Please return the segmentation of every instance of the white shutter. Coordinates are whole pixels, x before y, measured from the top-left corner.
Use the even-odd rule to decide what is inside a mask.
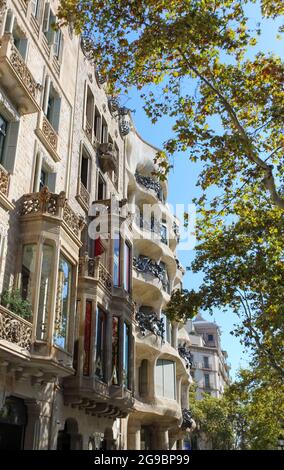
[[[50,24],[50,13],[51,15],[50,2],[46,3],[44,9],[43,24],[42,29],[44,33],[48,33]]]
[[[31,12],[34,17],[38,16],[37,15],[37,9],[38,1],[40,0],[31,0]]]
[[[156,395],[161,397],[164,396],[163,376],[163,360],[157,360],[156,366],[155,369],[155,391]]]
[[[44,0],[38,0],[36,13],[36,17],[39,23],[40,24],[41,24],[44,10]]]
[[[3,165],[9,173],[13,173],[15,165],[17,145],[20,122],[20,121],[16,122],[10,122],[8,126],[5,149],[4,154],[4,165]]]
[[[56,173],[48,173],[48,187],[51,192],[55,192],[56,184]]]
[[[55,33],[53,48],[54,55],[58,58],[60,45],[60,39],[61,31],[59,30],[58,29]]]

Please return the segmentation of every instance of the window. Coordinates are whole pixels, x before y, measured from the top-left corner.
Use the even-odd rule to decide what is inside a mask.
[[[92,301],[88,300],[86,302],[85,316],[84,335],[84,358],[83,371],[83,375],[88,376],[90,373],[91,351],[91,344],[92,322]]]
[[[39,21],[41,17],[42,13],[43,5],[43,0],[31,0],[31,12],[34,17]]]
[[[120,285],[120,235],[117,233],[115,233],[114,240],[114,249],[113,268],[113,283],[115,287],[121,286]]]
[[[92,92],[89,87],[88,85],[87,88],[86,107],[85,115],[86,113],[86,130],[89,138],[92,140],[93,117],[94,111],[94,97]]]
[[[81,172],[80,179],[81,177],[81,182],[88,191],[89,189],[89,172],[90,160],[88,156],[84,150],[83,150],[82,154],[81,163]]]
[[[51,83],[49,88],[49,92],[47,101],[47,105],[45,111],[46,116],[48,120],[56,132],[58,132],[59,128],[59,120],[60,114],[61,100]]]
[[[55,35],[55,31],[54,26],[56,23],[56,17],[52,11],[50,7],[50,3],[48,1],[45,5],[42,30],[45,36],[49,45],[50,45],[54,43]]]
[[[107,124],[104,118],[102,120],[102,125],[101,138],[101,142],[103,143],[107,143],[108,141],[108,129]]]
[[[212,342],[214,339],[214,335],[212,334],[208,334],[208,341]]]
[[[54,250],[52,246],[44,244],[42,253],[41,276],[40,283],[39,302],[38,307],[37,326],[36,333],[37,339],[42,340],[46,340],[47,338],[48,321],[49,317],[50,305],[52,293],[52,276],[54,268]]]
[[[38,192],[39,191],[46,185],[51,192],[55,192],[56,174],[51,169],[45,161],[43,161],[43,157],[41,153],[42,152],[38,152],[36,156],[36,165],[34,177],[34,184],[33,188],[34,192]]]
[[[176,374],[175,363],[172,361],[162,359],[158,359],[156,364],[155,371],[155,382],[156,392],[157,396],[160,396],[171,399],[176,399]]]
[[[53,47],[53,51],[54,55],[56,58],[60,63],[62,62],[63,52],[63,35],[60,29],[58,29],[55,34]]]
[[[204,374],[204,387],[208,389],[210,389],[211,388],[210,383],[210,375],[208,374]]]
[[[129,368],[130,362],[130,327],[124,321],[124,334],[123,355],[123,383],[129,390],[130,388],[130,366]]]
[[[8,124],[7,122],[1,114],[0,115],[0,163],[1,165],[4,160],[4,153],[5,143],[7,132],[7,128]]]
[[[160,262],[160,266],[162,269],[162,285],[164,290],[168,293],[170,293],[170,284],[167,271],[166,264],[164,262]]]
[[[163,224],[161,226],[161,240],[164,244],[168,244],[167,226],[164,222],[163,220]]]
[[[124,277],[123,275],[124,289],[128,292],[132,291],[131,290],[131,248],[128,242],[126,240],[124,243]]]
[[[96,139],[99,143],[101,139],[101,117],[99,112],[97,108],[95,108],[95,112],[94,127],[94,134],[96,138]]]
[[[105,323],[106,325],[105,317],[106,317],[105,313],[102,309],[98,308],[97,313],[96,336],[96,356],[95,369],[95,373],[99,378],[103,380],[104,378],[104,358],[105,336]]]
[[[57,297],[56,316],[55,320],[54,343],[55,344],[63,349],[67,349],[68,331],[68,327],[71,303],[72,275],[72,266],[66,259],[63,255],[60,255],[59,266],[58,278]]]
[[[171,324],[167,317],[164,313],[161,313],[161,320],[163,321],[164,329],[164,337],[165,341],[166,341],[171,344]]]
[[[118,374],[119,368],[119,318],[114,316],[112,320],[112,384],[117,385],[119,382],[119,378]]]
[[[104,179],[100,173],[99,172],[98,179],[98,184],[97,199],[100,200],[104,200],[106,197],[106,184]]]
[[[205,368],[209,368],[209,358],[205,356],[203,356],[203,367]]]
[[[143,359],[139,368],[139,395],[142,397],[147,395],[148,391],[148,361],[145,359]]]
[[[34,244],[30,244],[23,247],[22,263],[21,276],[21,292],[22,298],[31,302],[32,298],[33,288],[36,277],[36,256],[37,246]]]

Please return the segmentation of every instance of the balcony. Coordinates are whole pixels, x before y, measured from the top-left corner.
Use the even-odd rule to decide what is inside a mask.
[[[192,417],[191,411],[188,409],[184,408],[183,410],[182,408],[182,415],[183,419],[182,424],[181,426],[182,430],[189,432],[194,424],[194,421]]]
[[[142,336],[146,336],[147,332],[147,331],[153,334],[158,337],[160,337],[162,342],[164,342],[165,330],[163,320],[159,320],[156,313],[154,312],[150,312],[138,311],[136,314],[136,320]]]
[[[192,367],[193,361],[192,355],[189,349],[185,346],[180,346],[178,349],[179,354],[186,364],[186,368],[190,369]]]
[[[87,256],[80,258],[79,263],[79,277],[85,281],[91,280],[91,282],[94,281],[108,294],[111,294],[113,285],[112,280],[112,276],[100,261],[99,257],[94,258],[90,258]]]
[[[42,111],[39,114],[37,126],[36,130],[36,134],[47,149],[55,162],[59,162],[60,158],[57,152],[58,148],[58,134],[52,126]]]
[[[101,168],[104,173],[112,171],[115,171],[117,164],[117,157],[114,145],[111,143],[103,143],[99,144],[98,149],[99,163]]]
[[[15,351],[18,353],[22,352],[29,353],[31,349],[32,335],[32,323],[21,317],[17,315],[1,305],[0,306],[0,347],[2,351],[2,349],[9,350],[16,346]]]
[[[0,84],[3,88],[21,115],[34,113],[40,110],[37,100],[38,96],[38,85],[28,68],[18,50],[14,45],[13,38],[11,34],[6,34],[1,38],[0,57]]]
[[[160,183],[153,178],[149,176],[144,176],[136,172],[135,175],[136,180],[138,184],[149,190],[153,191],[158,199],[161,200],[161,187]]]
[[[147,274],[148,273],[157,278],[161,281],[163,281],[164,275],[164,271],[162,267],[156,262],[152,260],[146,256],[142,255],[140,255],[140,256],[136,258],[134,256],[133,261],[133,265],[136,270],[136,271]]]
[[[90,194],[89,192],[81,181],[79,183],[79,189],[76,198],[83,208],[83,209],[87,211],[89,210],[90,202]]]
[[[4,209],[9,210],[13,209],[15,207],[14,206],[8,199],[10,176],[6,170],[0,165],[0,205],[4,207]]]
[[[58,194],[49,192],[48,187],[44,187],[40,192],[27,194],[23,196],[22,203],[20,211],[20,215],[26,226],[27,221],[32,221],[33,223],[40,218],[44,220],[48,220],[63,227],[66,232],[81,246],[80,237],[80,233],[84,225],[82,217],[76,215],[69,205],[65,196],[65,191]]]

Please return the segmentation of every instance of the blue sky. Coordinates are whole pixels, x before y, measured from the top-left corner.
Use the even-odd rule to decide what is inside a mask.
[[[190,162],[185,154],[178,154],[174,161],[174,167],[169,176],[169,193],[168,202],[173,205],[182,204],[187,205],[192,203],[192,199],[198,195],[198,188],[195,186],[201,167],[200,163],[196,163]],[[135,109],[134,119],[138,132],[147,140],[158,147],[162,147],[164,141],[168,139],[172,132],[171,128],[172,124],[168,118],[161,119],[157,124],[153,125],[146,116],[143,110],[143,103],[136,90],[131,90],[126,100],[124,95],[121,100],[122,104],[126,104],[130,109]],[[209,318],[215,320],[219,324],[222,334],[222,346],[228,353],[231,366],[231,376],[233,377],[239,367],[247,364],[248,356],[248,352],[244,351],[238,339],[231,335],[230,332],[237,321],[236,316],[231,312],[224,313],[220,311],[216,310],[213,317],[205,313],[202,313],[205,318]],[[284,36],[282,40],[276,40],[277,31],[279,26],[284,23],[283,17],[282,20],[265,20],[262,24],[263,31],[260,38],[257,46],[253,48],[253,52],[263,51],[266,52],[271,51],[283,57],[284,53]],[[197,288],[202,279],[202,273],[196,274],[187,271],[184,280],[184,288]],[[195,255],[194,250],[177,252],[183,266],[189,266]],[[250,19],[251,26],[255,26],[260,20],[259,10],[257,6],[253,6],[248,9],[248,16]]]

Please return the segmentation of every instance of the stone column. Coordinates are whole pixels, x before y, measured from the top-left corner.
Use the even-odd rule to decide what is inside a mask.
[[[160,450],[169,450],[169,440],[168,427],[160,426],[155,430],[156,432],[156,436],[155,449]]]
[[[106,342],[104,354],[105,354],[105,374],[106,382],[109,383],[111,379],[112,373],[112,314],[113,313],[109,312],[106,315]]]
[[[29,400],[25,400],[25,404],[27,408],[28,417],[25,435],[24,450],[48,450],[49,432],[51,415],[50,417],[50,403],[46,402],[38,401],[34,399]]]
[[[127,440],[127,450],[140,450],[141,448],[141,428],[140,423],[134,424],[128,425]]]

